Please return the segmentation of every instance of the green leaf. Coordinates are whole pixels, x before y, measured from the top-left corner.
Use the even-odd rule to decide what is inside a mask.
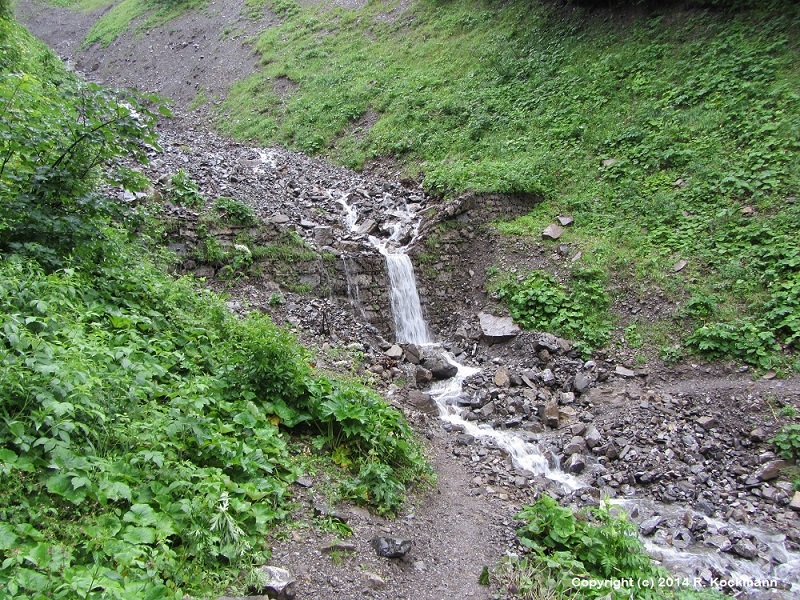
[[[156,530],[149,527],[140,527],[128,526],[123,529],[122,535],[122,539],[134,545],[146,545],[153,544],[156,539]]]
[[[0,550],[10,549],[15,547],[15,543],[18,538],[9,525],[4,523],[0,523]]]

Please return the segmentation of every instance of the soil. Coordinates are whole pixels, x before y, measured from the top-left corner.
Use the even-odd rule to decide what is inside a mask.
[[[482,310],[500,311],[484,288],[486,268],[498,264],[525,269],[569,260],[569,249],[501,239],[483,225],[496,214],[440,210],[440,222],[449,219],[441,248],[427,247],[423,238],[412,253],[416,260],[435,249],[435,261],[421,278],[428,316],[450,350],[485,370],[470,386],[494,394],[496,411],[481,418],[497,427],[518,416],[533,392],[546,398],[566,398],[559,428],[544,428],[541,442],[557,456],[586,423],[596,425],[606,445],[624,451],[623,441],[630,447],[627,461],[608,452],[587,452],[587,478],[592,491],[572,496],[575,503],[593,503],[602,492],[619,497],[643,497],[695,506],[701,502],[717,517],[740,523],[759,523],[786,533],[790,545],[798,543],[799,515],[787,507],[786,476],[767,484],[749,481],[759,466],[775,458],[767,440],[800,409],[800,378],[764,379],[733,363],[666,365],[655,359],[640,365],[632,354],[608,352],[587,363],[568,351],[543,351],[538,339],[527,334],[508,344],[482,344],[476,314]],[[514,514],[543,491],[564,495],[550,485],[514,467],[506,453],[496,447],[474,444],[408,400],[408,362],[386,362],[384,341],[373,326],[360,322],[345,299],[304,297],[284,291],[285,304],[271,303],[271,281],[247,281],[232,285],[212,278],[208,284],[228,292],[232,309],[256,308],[270,313],[276,321],[293,327],[304,342],[319,350],[321,367],[357,370],[359,376],[382,373],[373,380],[395,406],[404,410],[427,446],[438,480],[433,489],[419,489],[400,518],[388,520],[351,506],[334,507],[354,533],[344,539],[313,524],[315,509],[325,502],[325,480],[319,475],[296,487],[296,526],[272,540],[272,564],[289,569],[297,579],[298,597],[326,599],[375,598],[495,598],[501,591],[477,583],[483,567],[495,565],[506,553],[520,551],[514,541]],[[357,174],[280,149],[270,151],[289,173],[267,182],[252,175],[248,160],[258,162],[259,152],[208,132],[203,111],[187,110],[200,91],[211,99],[223,97],[229,86],[258,68],[250,46],[254,35],[276,21],[270,14],[259,20],[245,16],[243,0],[217,0],[204,9],[146,33],[128,33],[106,47],[82,47],[82,39],[99,14],[74,11],[28,0],[17,2],[18,18],[88,78],[115,86],[131,86],[174,99],[179,117],[162,125],[165,151],[147,174],[156,179],[180,163],[193,168],[204,193],[231,195],[252,203],[263,218],[287,213],[298,232],[307,215],[296,194],[309,198],[338,184],[349,190],[391,190],[424,197],[413,182],[392,180],[397,174],[388,163],[368,174]],[[629,293],[616,308],[649,319],[662,318],[670,309],[655,292],[639,297]],[[411,552],[401,559],[378,558],[369,543],[376,535],[411,539]],[[364,353],[363,364],[325,362],[325,347],[356,343]],[[523,373],[554,371],[557,386],[521,383]],[[315,219],[339,215],[335,202],[312,200]],[[591,383],[585,392],[575,392],[577,373],[583,373]],[[327,332],[320,331],[315,315],[325,312],[332,326]],[[511,375],[508,385],[498,384],[497,373],[502,367]],[[631,375],[618,375],[617,366],[631,367]],[[423,226],[423,237],[440,231]],[[537,423],[525,413],[525,424]]]

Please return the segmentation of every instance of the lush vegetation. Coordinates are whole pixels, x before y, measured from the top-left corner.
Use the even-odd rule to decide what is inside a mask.
[[[520,542],[529,552],[521,558],[509,558],[496,569],[494,576],[499,584],[517,597],[532,600],[543,598],[677,598],[718,598],[720,594],[693,591],[687,582],[671,576],[663,569],[654,565],[638,538],[636,525],[626,519],[625,515],[607,504],[584,510],[576,514],[571,508],[559,506],[557,500],[545,495],[531,505],[525,506],[517,516],[523,523],[517,532]]]
[[[507,303],[514,321],[525,328],[552,332],[576,340],[579,348],[586,352],[606,345],[611,324],[608,320],[607,311],[610,300],[604,288],[605,274],[600,270],[574,269],[567,286],[563,286],[552,276],[542,271],[535,271],[525,279],[505,278],[496,285],[496,296]]]
[[[6,598],[181,598],[186,592],[200,597],[247,590],[250,569],[267,559],[266,532],[289,513],[291,484],[300,473],[293,453],[306,446],[314,448],[340,476],[339,494],[388,514],[396,511],[404,499],[406,484],[428,474],[420,450],[402,416],[360,385],[314,373],[306,353],[291,336],[257,313],[243,320],[230,314],[221,299],[188,281],[172,279],[133,233],[147,224],[147,216],[123,210],[98,192],[98,183],[121,183],[131,190],[146,183],[140,174],[119,164],[121,157],[141,157],[157,143],[152,126],[157,111],[152,99],[114,93],[85,83],[64,72],[56,59],[8,18],[0,18],[0,371],[0,586]],[[231,199],[219,199],[215,208],[246,222],[253,216]],[[182,201],[195,202],[192,185],[178,173],[170,187]]]
[[[800,327],[800,204],[797,200],[800,168],[795,160],[800,137],[799,6],[787,1],[717,3],[714,10],[686,10],[669,2],[657,13],[584,10],[518,0],[499,4],[483,0],[418,1],[405,11],[380,2],[352,11],[322,2],[311,6],[275,0],[268,5],[283,17],[283,24],[265,31],[257,45],[264,69],[233,89],[219,123],[223,129],[240,137],[285,143],[307,152],[325,152],[356,168],[379,156],[391,155],[413,175],[422,170],[427,189],[446,194],[465,190],[536,193],[543,199],[530,215],[499,226],[502,233],[538,238],[556,214],[573,214],[576,223],[560,240],[583,251],[583,262],[607,272],[608,291],[635,296],[650,291],[687,308],[675,312],[673,321],[637,323],[646,343],[661,345],[682,341],[683,351],[715,358],[733,358],[765,368],[796,369]],[[672,266],[682,259],[688,266],[676,274]],[[673,345],[668,350],[674,357],[682,352]]]

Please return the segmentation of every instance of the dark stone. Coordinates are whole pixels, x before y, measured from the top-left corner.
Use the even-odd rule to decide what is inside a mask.
[[[412,544],[412,540],[404,540],[388,537],[375,537],[370,542],[378,556],[386,558],[399,558],[406,555],[411,548]]]
[[[641,523],[639,527],[640,533],[644,536],[648,536],[652,535],[664,520],[662,516],[657,515],[648,519]]]
[[[421,364],[423,367],[431,372],[433,378],[439,380],[448,379],[456,375],[458,371],[458,368],[447,361],[444,356],[439,355],[424,358]]]

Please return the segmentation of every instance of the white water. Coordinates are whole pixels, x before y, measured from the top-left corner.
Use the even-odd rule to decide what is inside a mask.
[[[425,345],[433,342],[423,316],[412,263],[407,254],[401,253],[385,254],[390,286],[391,310],[395,326],[396,341],[400,343],[408,343],[420,345]]]

